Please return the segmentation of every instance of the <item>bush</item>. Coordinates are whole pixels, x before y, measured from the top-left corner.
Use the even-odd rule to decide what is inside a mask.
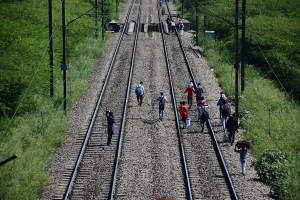
[[[287,187],[288,183],[287,179],[289,174],[289,163],[287,159],[283,153],[278,149],[273,149],[269,150],[266,150],[258,161],[255,167],[259,176],[264,183],[269,184],[272,188],[274,192],[274,194],[273,194],[275,198],[282,199],[287,193]]]

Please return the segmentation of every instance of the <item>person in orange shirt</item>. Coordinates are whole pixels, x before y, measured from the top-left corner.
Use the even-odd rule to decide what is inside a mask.
[[[187,119],[189,115],[188,111],[188,107],[186,105],[185,101],[181,101],[183,102],[180,102],[179,112],[183,122],[184,123],[183,128],[183,129],[186,128],[186,119]]]
[[[189,108],[190,109],[193,103],[193,93],[195,93],[195,89],[192,87],[188,87],[185,91],[186,94],[187,92],[187,96]]]

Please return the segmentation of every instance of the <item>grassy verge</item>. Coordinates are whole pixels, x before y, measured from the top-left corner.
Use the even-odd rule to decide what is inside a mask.
[[[3,116],[0,121],[0,148],[0,160],[16,153],[18,158],[0,167],[0,199],[40,199],[44,189],[50,180],[47,170],[51,156],[62,143],[64,139],[68,124],[68,116],[63,112],[62,96],[63,92],[62,73],[60,69],[61,55],[61,16],[60,11],[62,2],[53,2],[54,14],[54,63],[54,89],[55,93],[53,98],[49,98],[49,75],[48,34],[48,8],[47,2],[42,3],[36,0],[27,0],[23,1],[13,1],[1,2],[0,15],[3,19],[0,25],[1,29],[0,34],[5,38],[0,45],[0,50],[5,49],[0,57],[1,69],[5,69],[7,74],[12,74],[6,80],[15,80],[25,86],[16,102],[13,116]],[[68,26],[68,39],[67,102],[67,114],[73,107],[87,87],[88,78],[104,48],[109,35],[105,35],[105,39],[101,41],[101,37],[95,38],[95,21],[86,16]],[[93,1],[75,1],[67,1],[67,22],[91,8]],[[109,19],[117,19],[113,2],[105,8],[110,9]],[[16,99],[10,91],[6,93]],[[119,4],[119,10],[123,6]]]
[[[272,149],[279,149],[287,159],[289,164],[286,170],[288,174],[287,178],[280,183],[282,187],[287,186],[284,190],[285,194],[279,198],[284,199],[300,199],[299,187],[300,169],[299,145],[300,133],[299,107],[283,92],[279,90],[273,82],[267,79],[258,71],[251,66],[246,66],[245,90],[243,94],[240,93],[239,109],[240,115],[241,125],[245,132],[245,137],[254,143],[252,151],[257,159],[260,159],[263,153]],[[221,43],[215,42],[204,44],[206,51],[206,56],[209,66],[213,68],[221,86],[234,103],[234,73],[233,66],[226,63],[226,59],[222,55],[222,51],[219,51]]]
[[[62,143],[68,122],[68,117],[64,113],[61,103],[56,107],[52,106],[54,102],[45,97],[36,95],[36,102],[39,108],[38,112],[30,113],[17,117],[11,121],[13,127],[1,143],[1,154],[6,155],[17,154],[18,158],[1,167],[1,172],[0,177],[1,181],[0,186],[0,195],[1,199],[39,199],[44,187],[49,181],[49,177],[47,171],[47,164],[51,155]],[[78,52],[86,52],[72,66],[72,76],[68,79],[72,81],[72,87],[68,87],[69,90],[68,95],[72,94],[68,100],[69,107],[71,108],[87,86],[87,80],[91,70],[93,69],[95,60],[104,47],[99,47],[99,41],[90,37],[85,44],[78,48]],[[87,44],[89,49],[85,48]]]

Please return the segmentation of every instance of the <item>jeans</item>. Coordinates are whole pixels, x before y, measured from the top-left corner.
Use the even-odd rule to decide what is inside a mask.
[[[220,119],[222,118],[221,109],[221,107],[219,107]]]
[[[186,120],[187,118],[186,117],[182,117],[182,120],[184,124],[183,127],[186,128]]]
[[[143,99],[143,95],[137,95],[137,97],[138,105],[141,106],[142,104]]]
[[[113,134],[114,133],[108,133],[108,136],[107,145],[110,145],[111,143],[112,138]]]
[[[234,143],[235,139],[235,131],[229,131],[229,139],[231,143]]]
[[[200,120],[200,124],[203,132],[204,129],[205,121],[204,120]]]
[[[159,115],[162,120],[164,117],[164,110],[163,109],[159,109]]]
[[[246,166],[246,160],[244,159],[242,160],[241,161],[242,173],[245,174]]]
[[[227,120],[227,116],[225,116],[221,115],[221,121],[224,131],[225,129],[225,125]]]
[[[188,98],[188,103],[190,109],[193,103],[193,98]]]

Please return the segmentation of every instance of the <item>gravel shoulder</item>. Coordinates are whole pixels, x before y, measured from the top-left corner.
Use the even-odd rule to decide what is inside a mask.
[[[184,185],[178,183],[178,177],[181,177],[180,170],[174,170],[180,168],[178,164],[179,158],[175,158],[175,152],[178,144],[174,141],[165,139],[176,133],[174,122],[174,116],[171,103],[166,104],[166,117],[164,122],[158,121],[158,106],[156,98],[162,90],[167,94],[168,100],[170,100],[169,89],[165,67],[165,62],[162,52],[161,38],[159,33],[153,33],[150,38],[146,33],[142,33],[140,37],[139,49],[135,70],[133,76],[132,88],[133,87],[140,81],[144,81],[146,93],[144,103],[142,107],[137,106],[133,88],[129,101],[128,120],[126,123],[126,139],[131,145],[125,148],[122,154],[121,168],[118,183],[120,189],[118,190],[119,198],[122,199],[122,195],[131,194],[130,199],[152,199],[152,193],[145,193],[143,197],[131,195],[145,187],[151,187],[154,194],[167,194],[168,199],[185,199],[186,197],[181,193],[184,189]],[[75,156],[73,150],[74,146],[79,135],[86,131],[87,125],[96,101],[104,80],[109,63],[119,35],[118,33],[113,33],[106,45],[106,50],[95,65],[95,67],[89,79],[89,84],[86,91],[78,101],[76,105],[69,115],[69,126],[63,145],[54,153],[49,169],[49,173],[51,176],[51,182],[46,189],[42,199],[55,199],[54,194],[63,187],[62,186],[65,181],[62,177],[63,172],[70,169],[74,162]],[[253,165],[254,159],[250,153],[247,162],[246,176],[242,176],[240,167],[239,154],[234,152],[234,147],[227,143],[223,143],[223,133],[219,125],[218,110],[216,103],[221,89],[212,69],[207,64],[205,58],[199,58],[191,51],[187,51],[187,55],[193,68],[193,72],[197,81],[201,83],[205,91],[204,95],[209,105],[210,116],[218,138],[224,156],[239,197],[241,199],[270,199],[269,194],[270,188],[258,181],[258,177]],[[142,22],[146,20],[145,15],[152,15],[155,22],[158,22],[156,8],[157,1],[149,0],[147,6],[142,17]],[[184,70],[178,67],[175,73],[181,73],[183,83],[181,88],[177,88],[178,101],[186,98],[184,92],[180,93],[190,78],[188,76]],[[182,39],[186,48],[191,44],[192,34],[185,33]],[[127,1],[119,18],[125,20],[126,12],[131,1]],[[243,138],[243,131],[241,129],[236,136],[236,140]],[[202,152],[190,152],[192,157]],[[173,58],[178,50],[173,50]],[[192,111],[192,116],[196,116],[196,111]],[[155,182],[154,186],[151,185],[151,181]],[[160,158],[155,156],[160,153]],[[160,178],[167,174],[166,178]],[[126,153],[130,152],[128,157]],[[138,136],[139,140],[135,140]],[[135,178],[134,182],[131,181]],[[170,35],[168,37],[174,37]]]

